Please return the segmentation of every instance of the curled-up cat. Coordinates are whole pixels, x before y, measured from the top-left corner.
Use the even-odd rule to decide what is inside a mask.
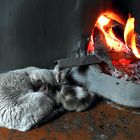
[[[53,91],[53,95],[54,93],[53,87],[57,85],[56,81],[53,75],[53,70],[40,69],[38,68],[32,67],[28,67],[28,68],[16,70],[5,73],[0,74],[0,104],[1,102],[0,109],[0,127],[6,127],[10,129],[16,129],[22,131],[26,131],[43,119],[54,111],[55,101],[51,98],[47,96],[47,92],[48,93]],[[42,87],[37,87],[36,84],[38,80],[40,80],[47,85],[51,85],[50,88],[46,88],[42,90]]]
[[[33,67],[28,67],[28,68],[16,70],[5,73],[0,74],[0,104],[1,102],[0,109],[0,127],[5,127],[11,129],[15,129],[21,131],[26,131],[33,127],[43,123],[47,122],[59,114],[64,112],[65,110],[72,111],[82,111],[88,108],[94,96],[92,95],[83,88],[82,87],[70,86],[63,85],[59,87],[56,79],[55,76],[57,72],[54,70],[41,69]],[[56,108],[58,104],[63,105],[60,107]]]

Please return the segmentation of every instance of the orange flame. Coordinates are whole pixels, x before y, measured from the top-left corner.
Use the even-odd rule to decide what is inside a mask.
[[[121,19],[119,15],[118,17],[118,15],[114,13],[109,11],[110,12],[104,12],[103,15],[104,15],[110,19],[116,21],[122,25],[125,25],[125,23],[123,19],[122,18]]]
[[[113,20],[105,16],[107,14],[103,15],[105,14],[102,15],[98,18],[96,23],[95,26],[96,27],[97,27],[104,33],[107,44],[111,50],[112,49],[113,49],[118,52],[119,51],[127,51],[127,48],[123,42],[118,39],[115,35],[112,30],[112,28],[111,26],[107,32],[104,27],[108,25],[108,24]],[[120,19],[117,19],[115,20],[120,22]]]
[[[102,14],[101,14],[97,20],[95,24],[95,28],[96,27],[101,30],[105,37],[106,42],[109,49],[114,50],[117,52],[122,51],[128,53],[130,50],[131,49],[134,54],[137,58],[140,58],[140,52],[136,45],[136,33],[134,31],[134,23],[135,19],[129,16],[128,21],[127,19],[126,26],[123,20],[117,15],[114,13],[110,12],[106,12]],[[115,36],[114,31],[113,33],[112,27],[113,27],[115,23],[117,23],[121,24],[124,28],[124,42],[123,42]],[[93,37],[94,29],[93,32],[90,38],[88,46],[88,52],[93,52],[94,50],[94,44]]]
[[[124,31],[124,39],[127,44],[129,44],[128,41],[129,36],[133,34],[134,32],[134,21],[135,19],[130,17],[129,15],[129,17],[126,24]]]
[[[140,58],[140,54],[139,51],[136,46],[136,34],[134,30],[134,23],[135,19],[130,16],[129,17],[126,24],[124,32],[124,39],[128,47],[129,46],[132,50],[132,51],[137,58]]]

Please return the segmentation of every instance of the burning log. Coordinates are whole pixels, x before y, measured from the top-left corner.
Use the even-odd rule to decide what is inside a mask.
[[[105,37],[101,31],[97,28],[95,28],[94,31],[94,38],[93,36],[94,40],[94,45],[95,51],[94,52],[96,57],[100,59],[98,60],[102,60],[102,61],[107,63],[111,69],[115,69],[114,68],[112,64],[111,59],[108,53],[107,46],[105,39]]]
[[[111,60],[115,60],[116,61],[122,59],[126,59],[137,60],[137,58],[131,53],[126,53],[122,51],[116,52],[112,52],[114,51],[109,52],[109,49],[107,49],[108,47],[103,34],[100,30],[96,28],[94,31],[94,46],[95,48],[94,55],[84,56],[80,57],[68,58],[57,60],[57,62],[60,68],[66,68],[78,66],[87,65],[96,64],[101,62],[105,62],[109,65],[111,69],[115,69],[114,68],[112,65],[112,64]]]
[[[110,52],[109,54],[110,56],[112,61],[117,61],[123,59],[135,61],[138,60],[133,54],[129,54],[124,52]]]
[[[126,59],[137,60],[139,59],[135,57],[133,53],[129,52],[131,53],[127,53],[122,51],[112,51],[112,50],[110,51],[107,44],[105,40],[105,36],[103,34],[99,29],[95,28],[94,31],[94,46],[95,50],[94,52],[97,57],[101,60],[105,62],[109,65],[113,64],[111,62],[111,60],[115,60],[116,61],[122,59]]]

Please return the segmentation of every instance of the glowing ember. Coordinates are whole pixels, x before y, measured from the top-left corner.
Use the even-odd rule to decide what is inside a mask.
[[[137,58],[140,58],[140,54],[138,48],[136,46],[136,33],[134,31],[134,18],[129,17],[125,25],[123,20],[117,15],[114,13],[110,12],[106,12],[106,13],[101,14],[97,20],[94,28],[97,28],[101,30],[103,34],[104,34],[108,49],[113,50],[117,51],[115,52],[120,52],[120,51],[128,53],[130,50],[131,49],[134,54]],[[116,36],[112,29],[115,25],[115,23],[117,23],[124,27],[124,42],[122,41],[118,38]],[[93,31],[90,38],[88,46],[88,52],[93,53],[94,51],[94,44],[93,37],[94,29]]]

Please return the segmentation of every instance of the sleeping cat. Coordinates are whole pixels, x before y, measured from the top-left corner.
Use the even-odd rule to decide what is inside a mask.
[[[34,67],[28,67],[28,68],[16,70],[5,73],[0,74],[0,101],[1,105],[0,106],[0,127],[6,127],[10,129],[14,129],[22,131],[26,131],[33,127],[33,126],[37,126],[43,122],[44,123],[46,122],[55,116],[60,113],[62,113],[66,110],[71,111],[82,111],[88,108],[90,105],[94,97],[91,93],[87,91],[82,87],[63,85],[59,86],[55,75],[56,75],[57,71],[55,69],[53,70],[41,69]],[[60,107],[56,108],[60,103]]]

